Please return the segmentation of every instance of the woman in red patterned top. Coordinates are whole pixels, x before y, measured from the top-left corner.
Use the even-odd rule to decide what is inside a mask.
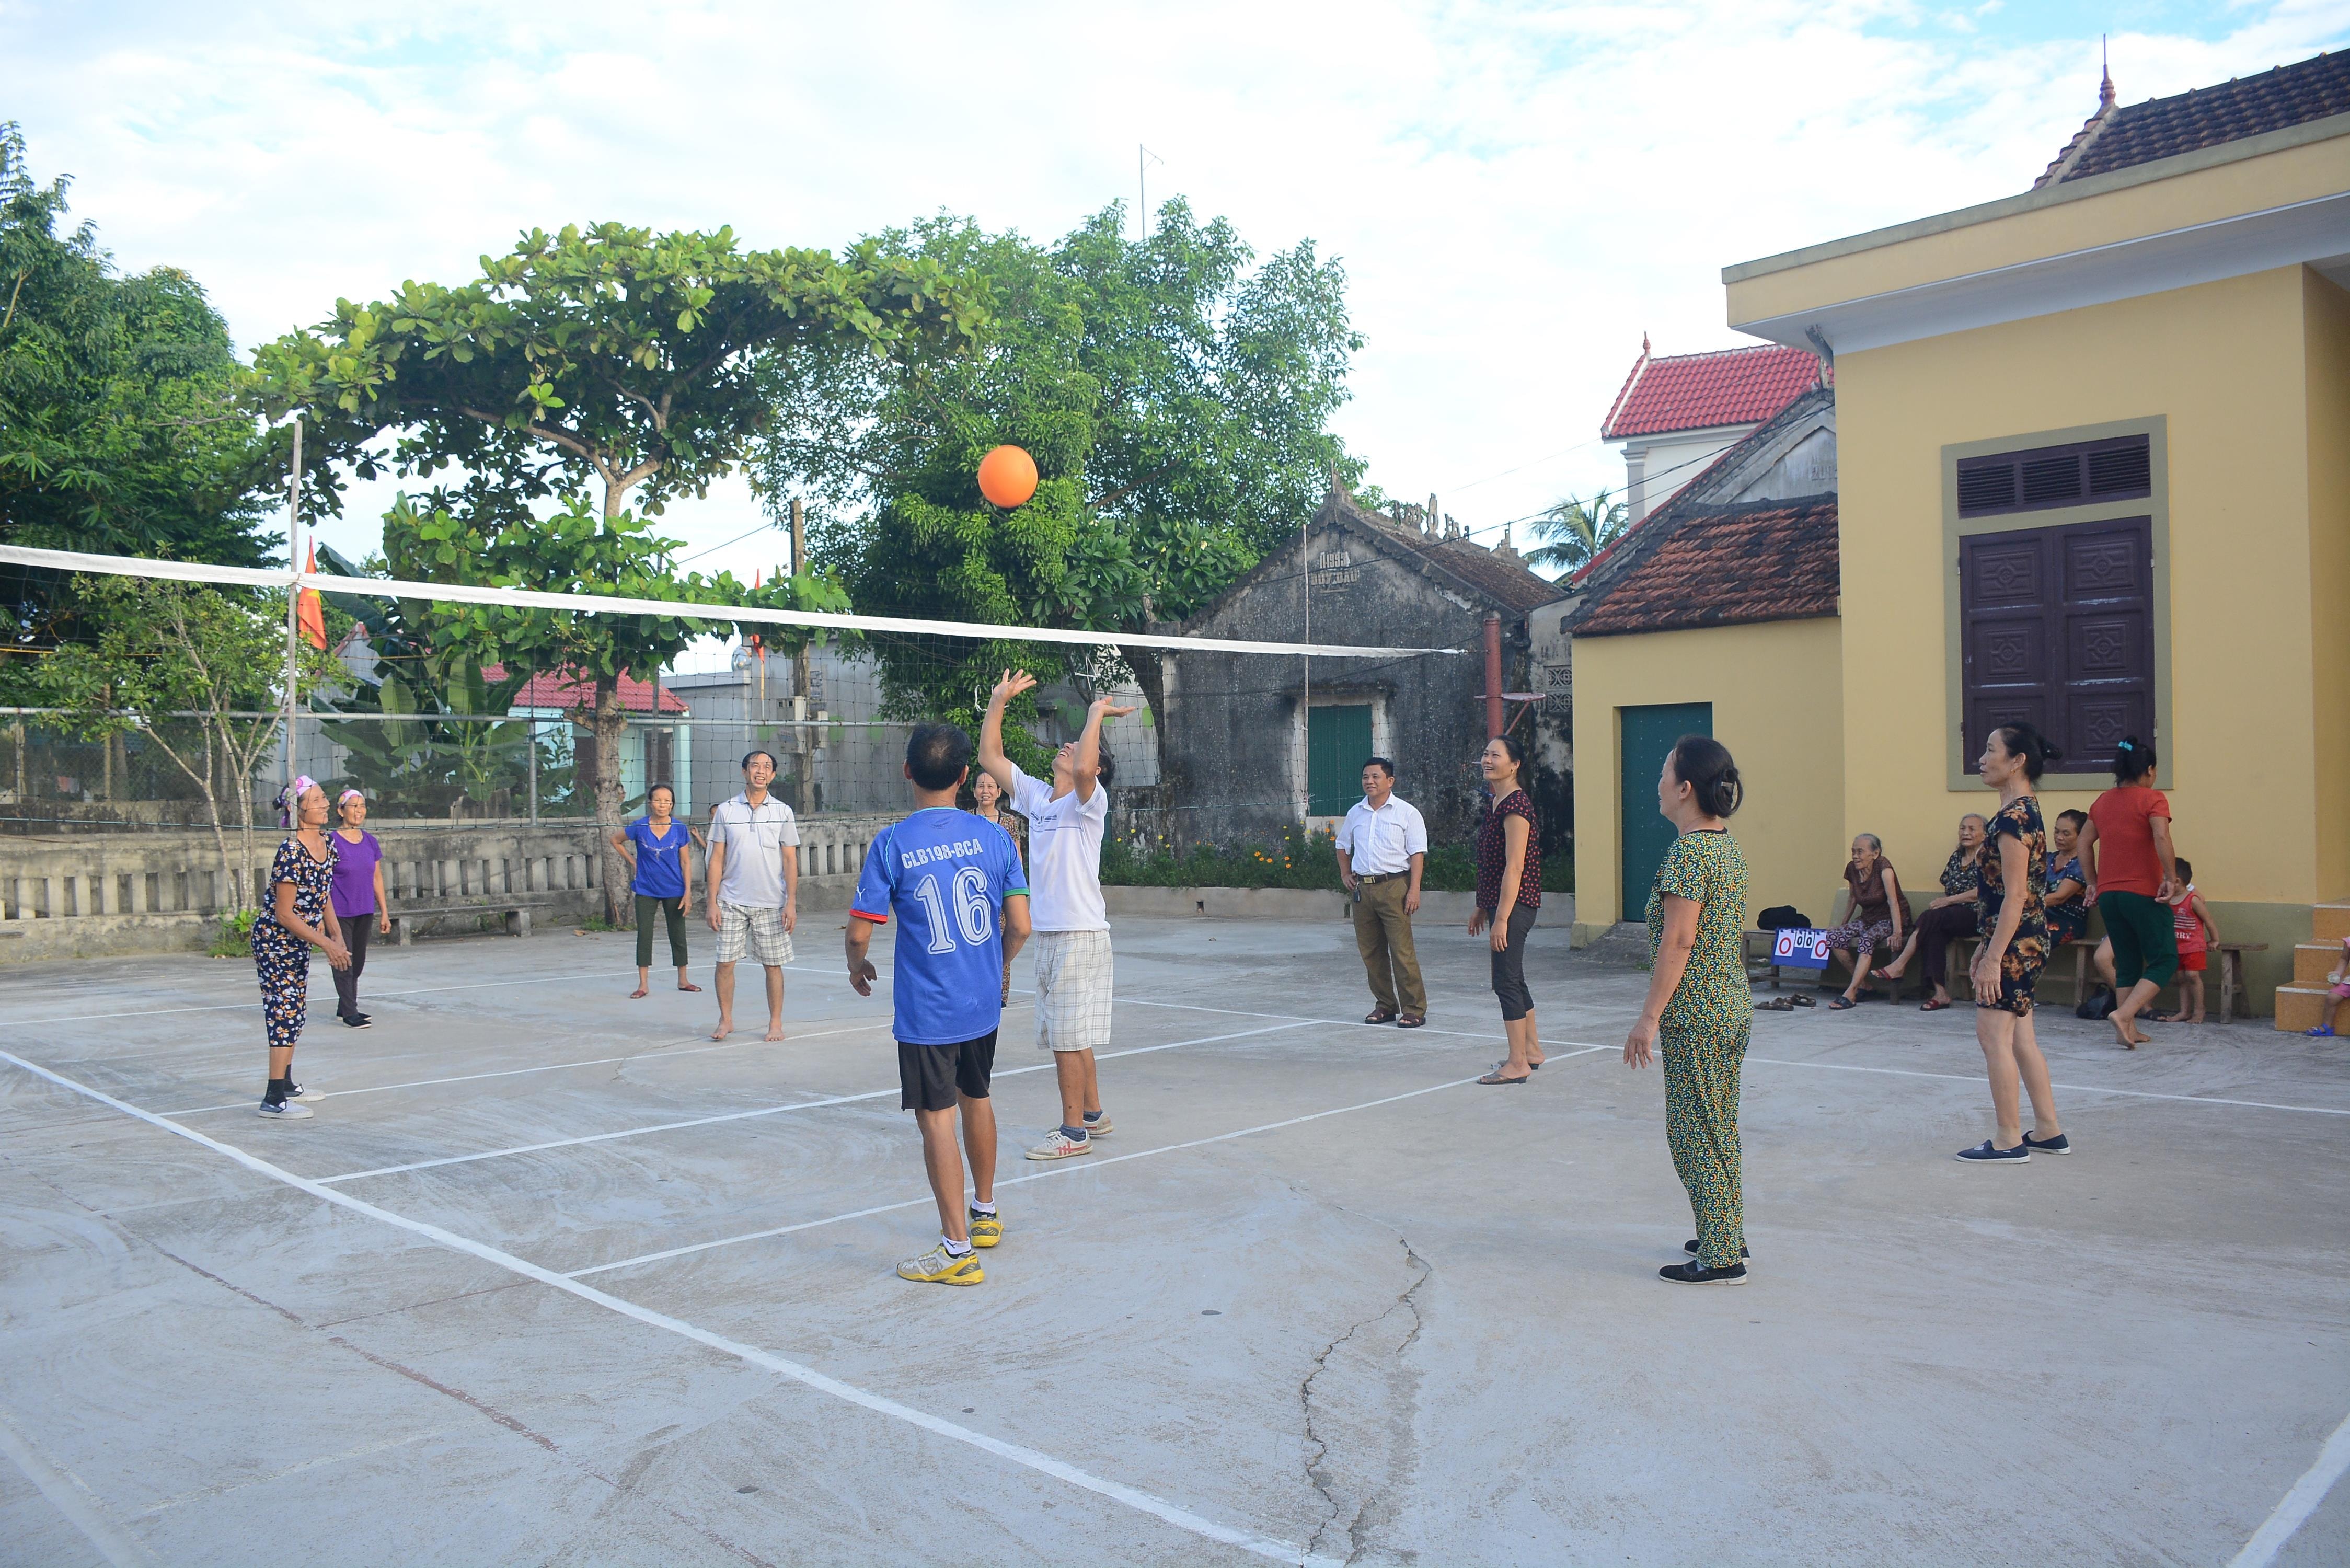
[[[1526,757],[1523,742],[1507,734],[1489,740],[1480,762],[1491,799],[1476,839],[1478,874],[1477,906],[1467,926],[1471,936],[1491,930],[1492,987],[1499,999],[1510,1050],[1507,1061],[1498,1064],[1479,1082],[1491,1085],[1522,1085],[1544,1060],[1523,971],[1524,947],[1541,901],[1541,856],[1533,805],[1521,783]]]

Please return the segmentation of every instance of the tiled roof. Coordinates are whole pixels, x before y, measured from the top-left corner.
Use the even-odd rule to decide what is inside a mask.
[[[1644,347],[1600,430],[1603,439],[1610,440],[1736,424],[1755,424],[1769,420],[1802,392],[1823,382],[1820,360],[1806,350],[1774,345],[1651,358]]]
[[[2109,98],[2035,183],[2035,188],[2090,177],[2350,111],[2350,52],[2324,54],[2251,77],[2124,108],[2112,107]]]
[[[1607,587],[1604,597],[1572,628],[1576,637],[1649,632],[1835,616],[1838,612],[1839,572],[1836,504],[1833,496],[1790,503],[1773,502],[1693,512],[1642,562]]]
[[[594,680],[573,670],[541,672],[531,677],[512,699],[512,706],[519,708],[567,710],[592,707],[595,700]],[[619,677],[618,689],[623,709],[630,713],[650,714],[654,711],[654,685],[623,673]],[[691,712],[686,703],[667,688],[659,690],[660,714],[684,716]],[[505,678],[503,665],[490,665],[484,668],[484,680],[494,683]]]
[[[1406,545],[1497,602],[1503,608],[1520,614],[1563,597],[1560,587],[1526,567],[1520,559],[1499,555],[1466,538],[1431,539],[1372,514],[1372,521],[1385,532],[1394,534]]]

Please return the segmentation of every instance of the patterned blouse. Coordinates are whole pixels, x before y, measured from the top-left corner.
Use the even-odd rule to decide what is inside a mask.
[[[2048,935],[2044,901],[2047,886],[2047,847],[2043,826],[2036,797],[2025,794],[2004,806],[1991,817],[1986,836],[1978,852],[1979,930],[1986,940],[1992,934],[2007,897],[2013,891],[2021,898],[2021,914],[2012,940],[2019,943],[2032,939],[2044,945]],[[2025,852],[2026,883],[2020,890],[2006,888],[2000,853],[2000,840],[2011,836],[2021,843]]]
[[[1499,910],[1502,881],[1508,859],[1503,819],[1513,815],[1525,819],[1527,836],[1516,904],[1519,908],[1538,908],[1541,903],[1542,857],[1535,816],[1530,799],[1523,789],[1513,789],[1506,798],[1491,803],[1476,835],[1477,877],[1477,907],[1490,914]]]
[[[1661,1015],[1661,1028],[1684,1035],[1714,1036],[1744,1033],[1752,1024],[1752,997],[1742,955],[1749,876],[1741,848],[1727,831],[1701,831],[1680,834],[1664,858],[1655,877],[1646,911],[1652,964],[1662,942],[1666,896],[1686,898],[1700,905],[1695,940],[1683,977]]]
[[[1973,854],[1962,848],[1954,848],[1940,875],[1940,885],[1946,896],[1957,896],[1976,888],[1978,885],[1978,872]]]
[[[303,941],[278,921],[275,888],[282,883],[294,887],[294,913],[314,928],[322,929],[324,912],[338,858],[334,833],[326,834],[327,856],[323,862],[313,858],[296,836],[291,836],[282,844],[274,859],[255,924],[254,938],[285,943]]]
[[[2083,939],[2089,914],[2084,888],[2067,902],[2043,905],[2043,914],[2052,944]],[[2067,858],[2060,867],[2053,851],[2047,857],[2046,886],[2052,889],[2060,882],[2066,880],[2085,884],[2085,875],[2077,858]]]

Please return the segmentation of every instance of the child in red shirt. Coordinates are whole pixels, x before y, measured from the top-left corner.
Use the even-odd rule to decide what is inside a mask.
[[[2179,1008],[2173,1013],[2157,1015],[2157,1022],[2199,1023],[2205,1022],[2204,975],[2207,970],[2209,950],[2220,940],[2207,907],[2192,883],[2192,864],[2181,856],[2175,860],[2178,888],[2170,900],[2178,960]]]

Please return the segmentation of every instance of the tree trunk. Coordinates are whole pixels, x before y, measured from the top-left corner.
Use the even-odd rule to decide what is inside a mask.
[[[626,865],[611,846],[610,838],[620,830],[624,799],[620,745],[629,727],[615,678],[599,677],[597,681],[591,732],[596,761],[595,794],[598,848],[607,922],[619,929],[632,925],[633,901],[623,893],[628,880]]]

